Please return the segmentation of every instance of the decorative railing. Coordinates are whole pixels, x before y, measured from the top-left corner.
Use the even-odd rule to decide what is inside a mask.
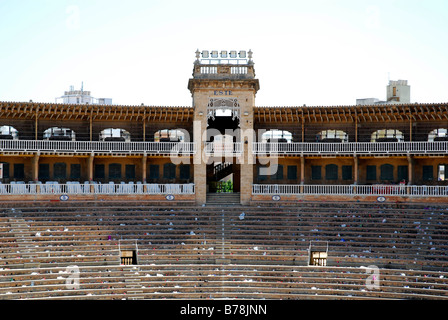
[[[40,152],[62,152],[83,153],[87,152],[102,153],[147,153],[170,154],[196,154],[196,143],[192,142],[135,142],[79,141],[59,141],[37,140],[0,140],[0,151],[11,151]]]
[[[448,196],[448,186],[436,186],[414,185],[284,185],[262,184],[252,184],[252,194],[255,195],[371,195],[375,196],[388,195],[393,195],[397,196],[401,195],[406,196]]]
[[[36,152],[95,153],[146,153],[176,155],[187,155],[196,154],[197,147],[195,142],[148,142],[84,141],[59,141],[37,140],[0,140],[0,152]],[[437,141],[435,142],[359,142],[337,143],[278,143],[272,142],[268,143],[254,142],[252,146],[252,152],[257,155],[296,154],[390,154],[443,154],[448,153],[448,141]],[[235,143],[217,142],[205,142],[205,151],[207,155],[240,155],[243,150],[243,145],[240,141]]]
[[[193,183],[187,184],[145,184],[137,182],[138,183],[122,183],[118,184],[112,183],[107,183],[103,184],[99,183],[90,183],[68,182],[65,184],[60,184],[56,182],[49,182],[47,183],[16,183],[4,184],[0,183],[0,195],[16,195],[37,194],[50,195],[48,194],[61,195],[65,194],[69,195],[102,194],[116,194],[127,195],[141,194],[166,195],[195,194],[195,186]]]
[[[239,155],[242,153],[243,149],[243,144],[240,142],[231,143],[225,142],[206,142],[205,145],[205,151],[206,155],[211,156],[209,155],[218,156],[228,156]]]
[[[409,154],[440,153],[448,153],[448,141],[426,142],[422,142],[358,142],[336,143],[327,143],[323,142],[311,143],[300,143],[296,142],[288,143],[280,143],[272,142],[268,143],[254,142],[252,146],[253,153],[258,155],[287,154]]]

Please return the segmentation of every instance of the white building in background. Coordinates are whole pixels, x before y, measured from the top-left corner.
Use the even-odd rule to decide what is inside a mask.
[[[407,80],[390,80],[388,85],[386,88],[386,92],[387,96],[386,101],[381,101],[376,98],[372,98],[356,99],[356,105],[365,105],[388,104],[402,104],[411,103],[410,98],[410,87],[407,82]]]
[[[70,91],[65,91],[63,96],[56,98],[56,103],[71,104],[91,104],[108,105],[112,105],[112,98],[96,98],[92,97],[90,91],[84,91],[82,85],[80,90],[74,90],[74,86],[70,86]]]

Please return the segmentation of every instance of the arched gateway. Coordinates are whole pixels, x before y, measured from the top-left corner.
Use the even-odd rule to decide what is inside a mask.
[[[259,81],[255,78],[254,65],[252,59],[252,51],[247,56],[245,51],[241,51],[230,58],[225,51],[211,58],[207,51],[201,52],[197,51],[193,74],[193,78],[189,80],[188,87],[192,95],[194,112],[194,139],[202,152],[196,153],[194,161],[194,178],[196,189],[196,202],[201,203],[207,202],[207,192],[234,191],[240,195],[239,203],[248,204],[251,196],[251,187],[253,180],[253,167],[251,151],[249,147],[244,148],[243,145],[252,146],[253,136],[253,107],[255,103],[255,96],[259,88]]]

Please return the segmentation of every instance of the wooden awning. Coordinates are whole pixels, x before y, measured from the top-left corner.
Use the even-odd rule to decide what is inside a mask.
[[[274,122],[318,122],[351,122],[355,121],[362,122],[406,121],[411,120],[435,121],[448,120],[448,103],[440,103],[416,104],[397,104],[375,105],[338,106],[320,107],[309,107],[305,106],[299,107],[254,107],[254,113],[255,121],[267,123]]]

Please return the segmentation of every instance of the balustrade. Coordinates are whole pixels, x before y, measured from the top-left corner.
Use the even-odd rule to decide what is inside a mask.
[[[280,143],[272,142],[268,143],[254,142],[252,148],[253,153],[258,155],[269,154],[414,154],[437,153],[448,153],[448,141],[443,141],[431,142],[423,141],[421,142],[359,142],[337,143],[326,143],[322,142],[314,143],[299,143],[295,142],[289,143]]]
[[[376,142],[320,143],[304,143],[294,142],[290,143],[272,142],[268,143],[254,142],[252,146],[252,152],[257,155],[278,154],[429,154],[448,153],[448,141],[436,141],[432,142],[424,141],[422,142]],[[193,154],[197,152],[196,142],[124,142],[90,141],[58,141],[36,140],[0,140],[0,152],[18,151],[27,152],[43,152],[102,153],[106,152],[111,153],[121,152],[128,153],[186,154]],[[229,154],[233,155],[242,153],[242,142],[231,143],[225,142],[205,142],[205,151],[207,155],[216,154],[224,155]]]
[[[136,153],[148,153],[171,154],[196,154],[196,144],[193,142],[118,142],[96,141],[58,141],[36,140],[0,140],[0,151],[19,151],[38,152],[62,152],[83,153],[87,152],[102,153],[106,152],[111,153],[117,152]]]
[[[144,184],[140,182],[120,183],[100,183],[94,182],[90,183],[68,182],[64,184],[49,181],[45,183],[40,182],[36,183],[15,182],[7,184],[0,183],[0,195],[15,195],[38,194],[48,195],[51,194],[60,195],[64,194],[71,195],[94,194],[171,194],[175,195],[182,194],[195,194],[195,187],[193,183],[187,184]]]
[[[448,186],[405,185],[384,185],[380,184],[374,185],[286,185],[264,184],[253,184],[252,189],[252,194],[255,195],[334,195],[371,195],[375,196],[388,195],[393,195],[398,196],[402,195],[407,196],[433,196],[437,197],[442,196],[448,196]]]

